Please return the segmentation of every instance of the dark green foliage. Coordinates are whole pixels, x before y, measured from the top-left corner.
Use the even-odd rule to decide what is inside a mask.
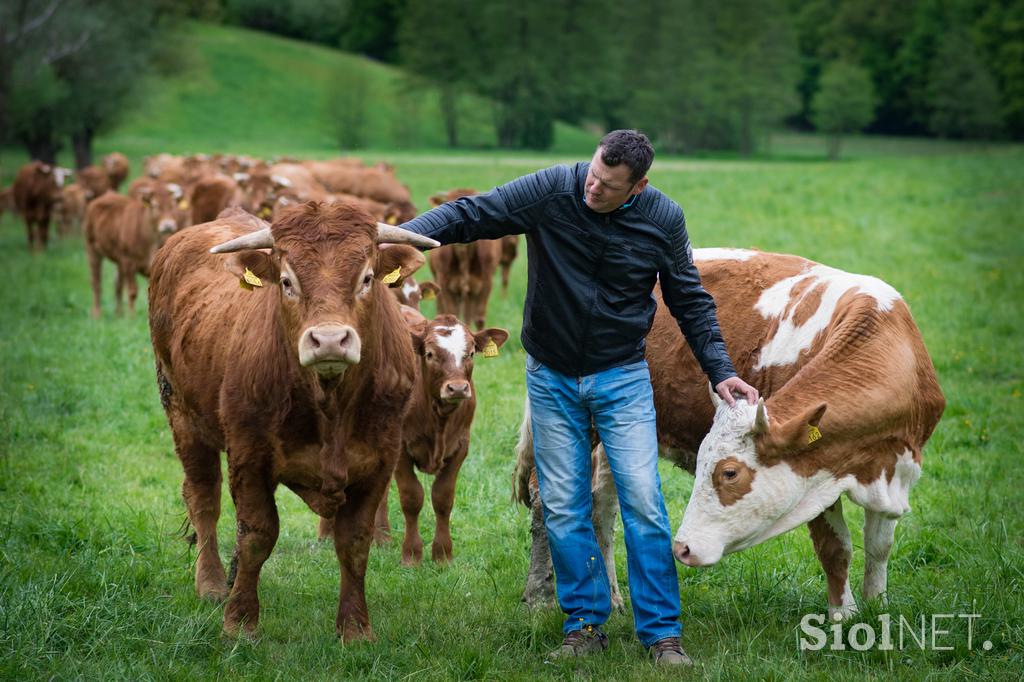
[[[365,146],[367,141],[367,117],[373,104],[373,94],[370,77],[365,71],[347,64],[338,70],[330,86],[330,91],[327,98],[327,117],[340,150],[358,149]]]
[[[980,59],[969,37],[963,31],[955,31],[945,35],[932,62],[928,86],[929,103],[931,111],[928,125],[931,132],[941,137],[992,138],[1000,131],[1001,121],[998,90],[994,79]]]
[[[825,67],[821,77],[819,89],[812,100],[812,119],[817,129],[829,135],[829,157],[833,159],[838,158],[841,139],[842,135],[860,131],[870,122],[873,116],[876,103],[874,89],[868,72],[863,68],[842,62],[834,62]]]
[[[404,16],[407,0],[345,0],[349,5],[339,43],[342,49],[358,53],[392,63],[397,59],[398,51],[397,33],[400,20]]]
[[[345,28],[349,0],[226,0],[226,11],[228,20],[246,27],[331,45],[337,45]]]

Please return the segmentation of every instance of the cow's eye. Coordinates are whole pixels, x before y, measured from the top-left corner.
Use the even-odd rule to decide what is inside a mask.
[[[730,469],[724,470],[724,476],[727,480],[731,480],[735,479],[738,473],[736,470]]]
[[[373,273],[372,272],[368,272],[365,276],[363,280],[363,286],[365,287],[369,286],[371,282],[373,277]]]
[[[289,277],[283,276],[280,281],[282,286],[287,290],[292,290],[292,283]]]
[[[427,360],[431,360],[435,357],[433,352],[429,350],[425,352],[425,357]]]

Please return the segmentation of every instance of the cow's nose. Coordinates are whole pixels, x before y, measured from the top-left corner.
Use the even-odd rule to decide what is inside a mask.
[[[444,384],[442,391],[442,398],[450,400],[459,400],[471,397],[471,389],[469,381],[463,380],[458,381],[451,381]]]
[[[675,541],[673,545],[673,554],[678,562],[688,565],[694,565],[690,550],[689,545],[683,542]]]
[[[300,339],[299,348],[300,364],[305,367],[313,366],[318,373],[335,375],[341,372],[346,365],[359,363],[361,347],[359,336],[352,327],[345,325],[327,324],[308,328]]]
[[[160,234],[165,235],[170,234],[176,231],[177,227],[177,223],[171,219],[166,220],[162,220],[159,224],[158,230]]]

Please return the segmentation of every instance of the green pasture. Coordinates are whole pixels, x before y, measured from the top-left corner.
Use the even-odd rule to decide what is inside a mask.
[[[181,471],[158,399],[144,305],[135,318],[112,317],[112,267],[106,265],[103,320],[89,319],[89,277],[80,236],[56,241],[46,254],[28,255],[22,224],[7,214],[0,224],[0,390],[0,675],[4,679],[590,679],[615,680],[677,677],[654,670],[635,638],[629,613],[614,615],[606,627],[613,643],[606,655],[574,664],[546,665],[543,654],[561,640],[558,610],[529,611],[519,600],[528,562],[529,512],[510,503],[513,454],[523,397],[523,351],[518,341],[526,259],[517,261],[509,297],[492,299],[489,321],[513,332],[499,359],[478,362],[475,377],[480,399],[470,455],[459,481],[453,528],[456,558],[450,566],[401,567],[398,541],[372,551],[366,589],[377,641],[343,646],[333,634],[339,576],[333,549],[315,541],[316,517],[288,490],[280,490],[281,535],[261,578],[261,637],[257,642],[228,640],[220,635],[222,608],[195,599],[190,568],[196,554],[182,539]],[[799,651],[800,618],[824,611],[825,584],[806,532],[802,528],[701,571],[680,567],[685,646],[697,663],[694,679],[1018,679],[1024,663],[1024,504],[1022,466],[1024,239],[1024,152],[1019,148],[965,151],[947,148],[936,154],[902,157],[873,154],[849,162],[659,160],[651,181],[683,205],[695,246],[733,246],[796,253],[830,265],[883,278],[903,293],[931,351],[949,406],[925,453],[924,475],[912,494],[913,512],[899,524],[890,566],[888,606],[864,605],[859,619],[877,628],[880,612],[915,623],[934,614],[977,614],[970,651],[964,619],[940,620],[939,647],[922,650],[908,636],[902,651]],[[380,151],[366,157],[392,161],[422,208],[431,192],[459,185],[486,188],[552,162],[553,157],[476,152],[456,155]],[[688,474],[663,465],[665,495],[673,528],[681,519],[692,481]],[[862,567],[859,509],[846,505],[856,547],[851,582],[858,599]],[[219,535],[225,560],[234,546],[233,510],[226,488]],[[161,149],[146,142],[133,149],[132,164]],[[427,508],[422,519],[425,541],[431,541],[433,513]],[[390,519],[400,535],[401,516],[393,493]],[[623,591],[626,571],[621,539],[617,557]],[[188,148],[218,151],[211,138]],[[292,152],[283,142],[260,152]]]

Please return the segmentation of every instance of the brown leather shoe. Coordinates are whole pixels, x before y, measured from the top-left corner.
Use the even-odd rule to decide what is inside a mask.
[[[650,648],[655,664],[660,665],[672,666],[676,665],[691,666],[693,662],[681,647],[680,638],[676,637],[668,637],[655,642]]]
[[[560,646],[548,654],[547,661],[553,661],[575,658],[601,652],[607,649],[609,645],[607,636],[596,627],[592,626],[585,626],[581,629],[572,631],[567,634]]]

